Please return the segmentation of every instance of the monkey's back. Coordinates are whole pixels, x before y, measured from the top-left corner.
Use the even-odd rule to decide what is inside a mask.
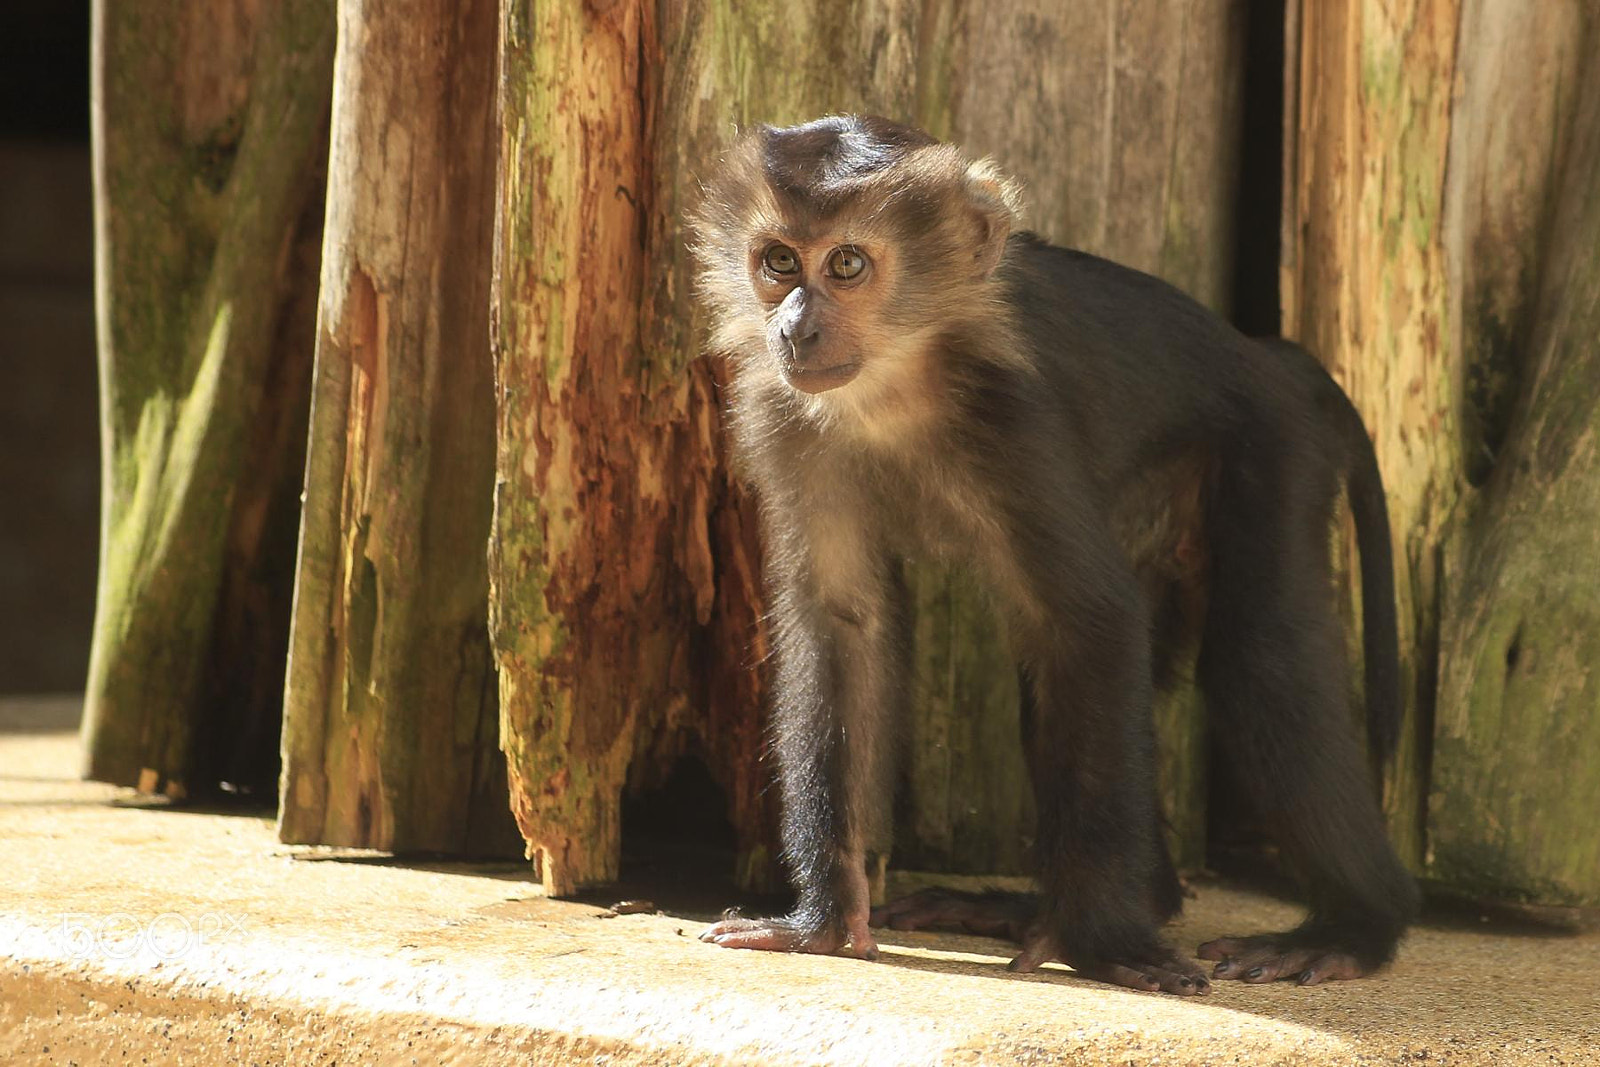
[[[1169,456],[1212,452],[1219,440],[1253,434],[1276,440],[1316,439],[1327,428],[1317,413],[1345,400],[1337,385],[1307,352],[1286,342],[1262,343],[1251,339],[1178,288],[1148,274],[1081,251],[1051,245],[1031,233],[1012,236],[1001,271],[1034,362],[1079,440],[1075,442],[1098,468],[1096,481],[1114,481]]]

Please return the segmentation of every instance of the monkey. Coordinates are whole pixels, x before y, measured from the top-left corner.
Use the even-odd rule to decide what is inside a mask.
[[[1160,932],[1181,906],[1180,883],[1160,833],[1151,703],[1182,649],[1198,649],[1194,671],[1220,751],[1306,888],[1309,916],[1291,931],[1217,939],[1198,948],[1216,979],[1313,983],[1367,976],[1388,962],[1419,907],[1418,888],[1388,843],[1367,758],[1350,719],[1343,628],[1334,601],[1330,531],[1341,489],[1348,492],[1361,562],[1368,738],[1385,758],[1394,748],[1399,708],[1398,640],[1387,507],[1374,449],[1355,406],[1314,357],[1288,341],[1253,341],[1167,282],[1021,230],[1019,188],[994,163],[885,117],[839,115],[785,128],[761,126],[738,138],[704,181],[689,233],[712,349],[730,360],[726,399],[732,463],[757,496],[774,660],[771,745],[780,789],[782,850],[798,895],[792,913],[764,919],[729,914],[700,937],[723,947],[879,957],[873,924],[909,929],[952,922],[1019,941],[1013,971],[1061,961],[1088,979],[1183,996],[1210,992],[1211,979]],[[946,559],[972,569],[990,595],[1019,666],[1022,745],[1036,803],[1035,898],[930,892],[872,910],[867,865],[885,856],[911,668],[905,560]]]

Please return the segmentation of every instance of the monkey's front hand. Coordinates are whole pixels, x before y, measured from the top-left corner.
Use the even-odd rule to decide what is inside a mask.
[[[864,921],[858,924],[835,923],[817,931],[809,931],[797,922],[784,918],[755,919],[741,917],[732,909],[728,909],[722,920],[709,927],[699,935],[699,940],[724,947],[821,954],[840,954],[868,960],[878,959],[878,947]]]
[[[1037,970],[1043,963],[1055,960],[1066,963],[1082,976],[1120,986],[1150,992],[1162,991],[1183,996],[1202,995],[1210,992],[1211,984],[1196,964],[1180,954],[1156,937],[1119,949],[1103,949],[1098,952],[1062,950],[1056,937],[1036,927],[1025,939],[1020,954],[1008,965],[1011,971],[1028,973]]]

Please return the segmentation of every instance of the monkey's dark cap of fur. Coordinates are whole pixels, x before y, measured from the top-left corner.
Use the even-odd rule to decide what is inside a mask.
[[[785,128],[763,126],[760,130],[763,169],[771,187],[793,195],[834,187],[882,170],[902,160],[909,150],[938,143],[934,137],[919,129],[878,116],[827,116],[804,124]]]

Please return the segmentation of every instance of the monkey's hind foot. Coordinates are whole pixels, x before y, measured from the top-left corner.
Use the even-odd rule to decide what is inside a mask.
[[[1198,966],[1157,939],[1140,949],[1105,953],[1095,956],[1061,951],[1052,936],[1035,932],[1028,936],[1019,955],[1009,964],[1008,969],[1015,972],[1031,973],[1047,962],[1058,960],[1071,966],[1080,976],[1114,985],[1149,992],[1164,992],[1181,996],[1205,995],[1211,991],[1211,985]]]
[[[1197,953],[1201,959],[1219,961],[1212,974],[1218,979],[1234,979],[1249,983],[1267,983],[1280,980],[1293,980],[1302,985],[1316,985],[1327,981],[1356,979],[1372,974],[1384,962],[1381,955],[1353,948],[1331,933],[1300,930],[1286,933],[1243,937],[1229,936],[1203,943]]]
[[[973,893],[935,887],[918,891],[872,910],[870,920],[872,926],[885,926],[898,931],[912,931],[933,928],[955,929],[982,936],[996,937],[1020,943],[1038,914],[1038,901],[1035,895],[994,890],[981,893]]]
[[[773,951],[844,955],[871,961],[879,957],[878,945],[863,921],[847,924],[835,924],[818,931],[809,931],[796,922],[783,918],[743,918],[731,908],[720,921],[707,928],[699,936],[699,940],[723,947]]]

